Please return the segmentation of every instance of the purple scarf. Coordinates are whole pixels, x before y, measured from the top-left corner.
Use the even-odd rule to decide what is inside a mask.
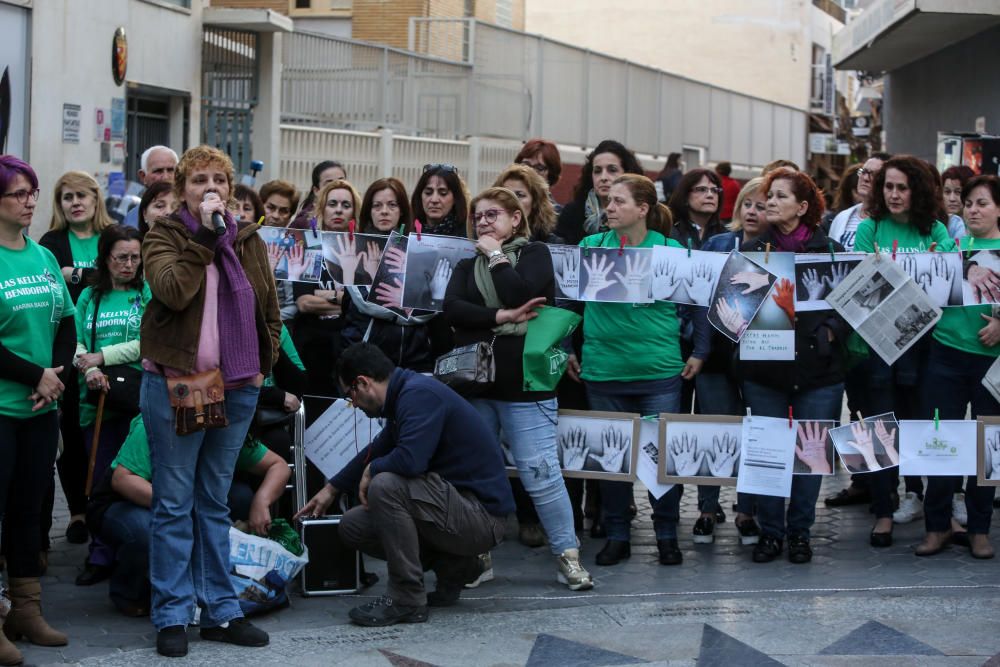
[[[811,237],[812,231],[804,225],[800,224],[789,234],[782,234],[776,225],[770,228],[772,236],[778,251],[789,252],[804,252],[806,244]]]
[[[232,215],[227,211],[225,215],[226,233],[216,242],[214,263],[219,273],[218,296],[218,317],[220,360],[220,366],[225,384],[251,379],[261,372],[255,314],[256,295],[234,250],[234,243],[237,233],[237,225]],[[191,233],[195,234],[203,225],[182,205],[178,211],[180,219]]]

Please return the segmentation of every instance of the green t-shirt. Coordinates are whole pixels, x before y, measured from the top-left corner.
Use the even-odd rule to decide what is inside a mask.
[[[126,343],[139,338],[141,321],[144,310],[151,298],[151,294],[147,285],[143,283],[141,290],[112,290],[103,294],[101,298],[97,315],[97,331],[95,341],[96,348],[91,349],[91,334],[94,323],[96,301],[93,287],[88,287],[81,293],[76,306],[76,323],[77,341],[85,346],[89,352],[98,352],[111,345]],[[96,417],[96,407],[86,401],[87,387],[85,377],[81,372],[78,376],[81,397],[80,406],[81,426],[86,427],[93,423]],[[113,411],[105,411],[105,418],[111,418],[118,416]],[[137,360],[129,365],[141,370],[140,361]]]
[[[279,341],[280,345],[280,354],[286,356],[301,372],[306,370],[303,364],[292,340],[291,336],[286,327],[282,324],[280,337]],[[273,373],[267,375],[264,381],[264,386],[274,386]]]
[[[0,339],[6,349],[24,359],[43,368],[52,366],[52,348],[56,332],[63,318],[73,316],[75,309],[57,261],[51,252],[25,236],[26,246],[18,251],[0,246]],[[32,404],[27,397],[35,389],[10,380],[0,379],[0,415],[21,419],[28,418],[56,409],[58,404],[53,403],[38,412],[31,412]]]
[[[942,316],[935,328],[932,338],[944,345],[965,352],[995,357],[1000,355],[1000,345],[992,347],[985,346],[978,340],[978,333],[986,324],[981,315],[992,315],[992,305],[952,307],[942,309]],[[1000,239],[985,239],[968,236],[960,240],[962,250],[969,249],[970,242],[975,250],[1000,249]]]
[[[131,422],[129,433],[111,465],[112,470],[122,465],[130,471],[146,480],[151,482],[152,470],[148,441],[143,420],[141,415],[137,415]],[[242,447],[236,463],[236,470],[244,472],[252,470],[264,457],[269,449],[260,441],[247,436]]]
[[[896,222],[890,219],[885,219],[878,221],[868,218],[861,222],[856,232],[854,252],[874,253],[874,246],[876,242],[881,252],[892,252],[893,241],[898,241],[897,252],[924,252],[929,251],[931,243],[937,242],[936,251],[948,251],[956,249],[954,240],[949,237],[946,226],[938,221],[933,222],[930,235],[925,236],[919,233],[915,226]]]
[[[98,248],[99,234],[94,233],[91,237],[82,239],[71,231],[67,233],[73,262],[73,268],[94,268],[96,259],[98,254]]]
[[[684,366],[680,350],[680,328],[674,303],[659,301],[647,304],[587,302],[585,306],[582,378],[591,381],[639,381],[665,379],[679,375]],[[585,247],[620,247],[620,238],[615,230],[586,237],[579,244]],[[674,240],[665,238],[661,233],[649,229],[642,243],[633,247],[648,248],[658,245],[682,246]]]

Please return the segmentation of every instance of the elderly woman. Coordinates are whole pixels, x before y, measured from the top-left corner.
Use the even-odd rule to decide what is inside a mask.
[[[80,171],[70,171],[60,176],[55,186],[50,230],[40,239],[39,244],[50,250],[57,260],[75,303],[94,273],[99,233],[115,222],[108,214],[99,185],[91,175]],[[67,541],[81,544],[87,542],[88,534],[85,524],[86,497],[84,492],[87,462],[82,430],[80,426],[80,405],[78,392],[72,391],[65,393],[61,402],[60,425],[63,441],[63,451],[57,462],[60,481],[69,507],[70,519],[66,532]],[[75,369],[71,367],[68,374],[68,386],[76,386],[78,381]]]
[[[793,322],[795,331],[795,361],[751,361],[739,359],[738,370],[743,379],[744,404],[756,415],[771,417],[788,417],[790,407],[796,418],[802,420],[838,420],[842,407],[845,368],[840,345],[850,331],[846,322],[832,311],[794,313],[793,286],[786,281],[778,286],[772,297]],[[831,248],[842,253],[844,248],[824,235],[820,225],[824,204],[821,192],[806,174],[786,168],[778,168],[768,174],[762,187],[767,197],[766,211],[767,229],[751,242],[744,244],[743,250],[762,251],[769,247],[780,252],[829,254]],[[780,556],[787,536],[789,562],[808,563],[812,558],[810,531],[815,518],[815,507],[822,479],[820,475],[794,476],[787,508],[783,497],[755,496],[762,534],[753,551],[753,562],[769,562]]]
[[[37,177],[30,165],[8,154],[0,157],[0,283],[24,286],[0,291],[0,519],[6,551],[6,566],[12,606],[0,638],[0,665],[20,664],[23,658],[6,637],[17,639],[23,636],[37,645],[58,646],[67,644],[67,636],[50,628],[41,615],[40,563],[42,510],[45,496],[51,485],[59,435],[57,401],[69,380],[58,375],[70,367],[74,345],[74,306],[59,265],[53,254],[26,236],[39,194]]]
[[[201,638],[257,647],[268,644],[268,635],[244,620],[229,577],[229,524],[226,500],[235,465],[253,416],[264,375],[270,372],[279,348],[280,322],[274,283],[264,245],[254,224],[237,223],[226,207],[233,193],[233,164],[220,150],[200,145],[185,152],[178,165],[175,189],[181,204],[175,215],[159,220],[143,241],[143,260],[152,297],[142,321],[141,346],[144,372],[140,402],[151,454],[153,495],[152,506],[150,578],[153,590],[151,616],[158,633],[157,650],[164,656],[181,656],[187,653],[187,629],[196,603],[202,604]],[[203,418],[185,429],[184,409],[172,404],[193,395],[192,400],[213,404],[199,411]],[[213,215],[223,215],[225,232],[218,236],[213,223]],[[218,415],[220,401],[224,417],[209,420],[207,416]]]
[[[561,475],[557,449],[557,405],[554,391],[525,390],[522,363],[527,321],[535,316],[534,308],[554,300],[554,274],[548,248],[542,243],[528,241],[531,233],[519,200],[506,188],[489,188],[472,200],[474,229],[470,224],[469,235],[477,239],[477,257],[458,262],[446,292],[444,317],[454,328],[457,346],[490,340],[496,358],[497,379],[487,392],[472,399],[472,403],[497,435],[502,431],[518,469],[519,476],[534,503],[556,559],[558,581],[573,590],[587,590],[594,585],[588,572],[581,566],[570,501]]]

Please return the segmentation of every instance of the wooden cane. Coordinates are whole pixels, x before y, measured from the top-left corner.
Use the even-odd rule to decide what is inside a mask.
[[[89,498],[91,492],[96,458],[98,447],[105,400],[107,394],[106,390],[102,390],[101,394],[98,401],[92,445],[89,458],[88,469],[85,487],[85,496]]]

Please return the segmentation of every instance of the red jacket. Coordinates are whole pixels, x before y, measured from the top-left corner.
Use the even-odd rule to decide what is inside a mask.
[[[720,214],[720,219],[728,221],[732,219],[736,200],[741,189],[740,183],[736,180],[730,177],[720,175],[723,190],[722,203]]]

